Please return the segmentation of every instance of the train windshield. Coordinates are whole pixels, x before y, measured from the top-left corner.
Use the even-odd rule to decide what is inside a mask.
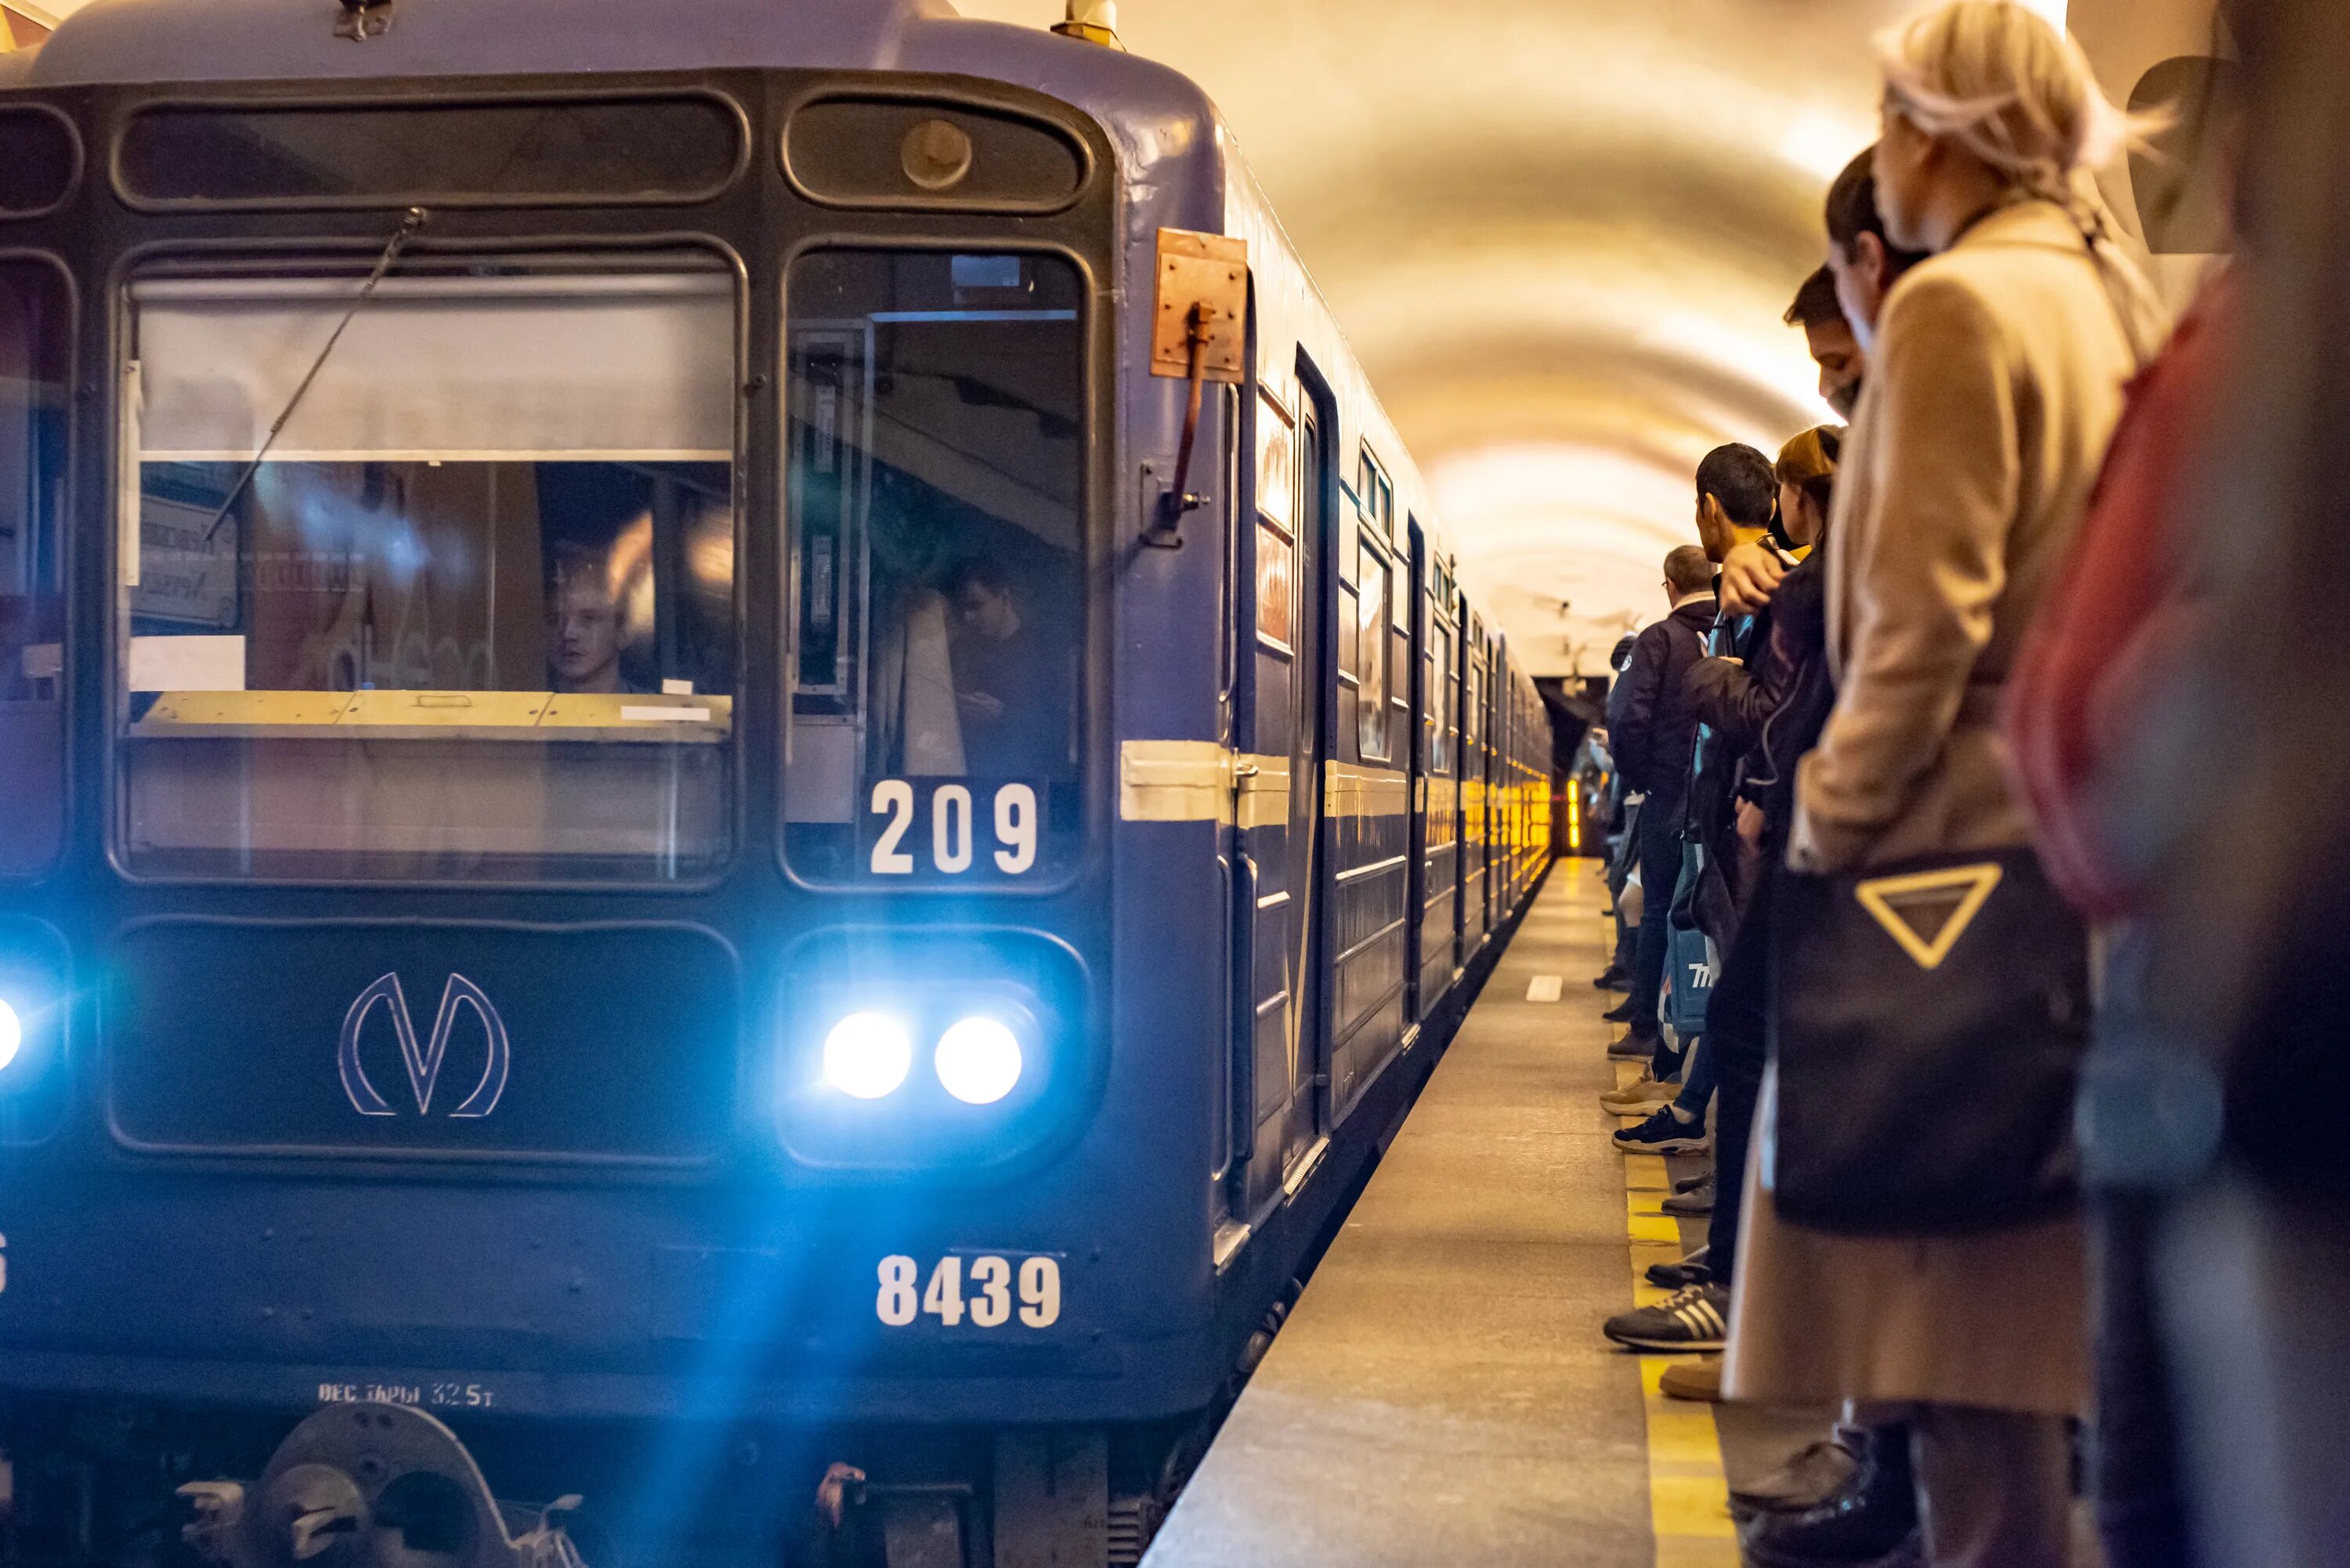
[[[732,850],[735,524],[732,483],[737,361],[736,289],[732,274],[681,260],[653,272],[522,271],[387,280],[365,297],[359,277],[151,276],[130,287],[134,350],[125,366],[126,505],[137,526],[120,560],[120,850],[133,871],[165,876],[513,881],[678,880],[712,874]]]
[[[25,876],[47,869],[62,846],[65,773],[62,719],[64,618],[59,526],[61,492],[66,472],[67,370],[72,342],[66,275],[47,264],[13,259],[0,263],[0,797],[10,804],[0,814],[0,876]]]
[[[881,886],[1022,884],[1065,868],[1080,846],[1081,656],[1086,627],[1082,535],[1085,413],[1081,279],[1071,264],[1037,255],[827,250],[801,257],[788,276],[789,497],[796,616],[785,847],[795,872],[812,880]]]

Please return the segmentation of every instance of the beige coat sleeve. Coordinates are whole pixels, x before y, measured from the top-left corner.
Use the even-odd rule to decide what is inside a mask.
[[[1837,702],[1817,748],[1801,764],[1789,861],[1800,869],[1835,872],[1862,864],[1872,843],[1902,816],[1937,770],[1993,626],[1993,610],[2005,585],[2005,546],[2021,503],[2015,375],[1996,323],[1981,297],[1960,278],[1921,275],[1898,296],[1881,327],[1874,374],[1882,379],[1867,438],[1870,472],[1863,515],[1848,518],[1851,581],[1836,590],[1848,607]]]

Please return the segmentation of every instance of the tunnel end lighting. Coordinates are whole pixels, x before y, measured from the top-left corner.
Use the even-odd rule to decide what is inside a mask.
[[[858,1012],[840,1020],[829,1032],[823,1045],[824,1080],[838,1092],[859,1100],[879,1100],[901,1087],[910,1070],[913,1046],[906,1025],[897,1019],[878,1012]]]

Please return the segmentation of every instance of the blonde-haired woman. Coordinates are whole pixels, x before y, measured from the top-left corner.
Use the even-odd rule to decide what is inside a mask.
[[[1894,245],[1932,254],[1906,275],[1882,306],[1866,385],[1844,455],[1826,549],[1827,636],[1838,696],[1818,746],[1800,765],[1788,865],[1825,874],[2029,843],[2031,826],[2008,780],[1997,717],[2002,682],[2082,515],[2129,377],[2161,339],[2161,316],[2142,282],[2106,242],[2086,174],[2125,147],[2129,124],[2104,97],[2076,45],[2012,0],[1957,0],[1883,38],[1884,134],[1875,157],[1877,201]],[[2083,1231],[2070,1218],[1964,1235],[1833,1236],[1790,1227],[1762,1190],[1750,1199],[1725,1381],[1732,1397],[1781,1402],[1849,1400],[1911,1419],[1912,1460],[1929,1560],[1939,1568],[2060,1568],[2069,1560],[2069,1419],[2084,1413],[2087,1387]],[[1766,1086],[1760,1128],[1773,1127],[1775,1085]]]

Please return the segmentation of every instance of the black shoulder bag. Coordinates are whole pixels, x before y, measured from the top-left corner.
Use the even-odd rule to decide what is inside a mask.
[[[1770,1046],[1778,1069],[1776,1119],[1764,1175],[1780,1215],[1798,1226],[1854,1234],[1950,1234],[2007,1227],[2064,1212],[2078,1197],[2078,1159],[2072,1135],[2074,1100],[2090,1034],[2087,930],[2047,880],[2035,852],[2029,847],[1940,857],[1827,877],[1783,872],[1774,893]]]

